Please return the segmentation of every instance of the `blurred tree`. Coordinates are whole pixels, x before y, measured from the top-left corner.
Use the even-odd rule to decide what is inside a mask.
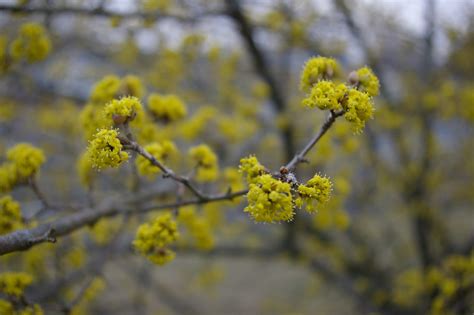
[[[322,4],[311,1],[240,1],[160,0],[116,1],[30,0],[0,4],[0,217],[0,314],[130,314],[166,313],[187,314],[472,314],[474,310],[473,154],[474,90],[472,56],[474,52],[474,7],[468,1],[451,3],[463,25],[446,23],[436,0],[417,1],[423,6],[422,31],[417,33],[396,19],[400,16],[374,2],[334,0]],[[226,258],[242,258],[243,264]]]

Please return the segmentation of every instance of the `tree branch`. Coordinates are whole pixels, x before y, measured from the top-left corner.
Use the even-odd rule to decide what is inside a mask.
[[[67,14],[71,15],[94,16],[110,18],[131,19],[135,18],[155,20],[160,19],[173,19],[182,22],[194,22],[203,17],[224,14],[224,12],[218,11],[209,11],[200,13],[194,16],[190,16],[167,13],[153,12],[143,12],[139,11],[129,12],[121,12],[109,10],[99,7],[95,9],[84,8],[82,7],[34,7],[11,5],[0,5],[0,12],[5,12],[27,14],[45,14],[50,15]]]
[[[313,137],[303,149],[302,151],[295,155],[289,163],[284,167],[291,171],[300,163],[304,161],[305,156],[315,145],[329,129],[338,117],[343,115],[343,111],[338,112],[330,111],[329,115],[317,134]]]
[[[209,196],[205,199],[201,199],[185,200],[180,202],[146,207],[137,210],[132,207],[117,207],[114,202],[108,201],[104,202],[102,206],[97,209],[86,208],[81,212],[66,216],[49,223],[43,224],[35,228],[19,230],[5,235],[0,236],[0,255],[28,249],[38,244],[48,241],[53,241],[57,237],[63,236],[85,226],[90,225],[102,218],[114,216],[120,214],[130,214],[130,215],[157,210],[170,209],[195,204],[200,204],[226,200],[231,200],[247,193],[247,190],[235,192],[228,192],[219,195]]]

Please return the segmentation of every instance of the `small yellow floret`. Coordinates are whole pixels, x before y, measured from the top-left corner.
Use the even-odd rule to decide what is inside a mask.
[[[185,207],[180,209],[178,219],[181,224],[186,227],[194,241],[195,245],[198,249],[205,250],[209,250],[213,248],[215,244],[214,235],[213,237],[211,226],[207,218],[197,215],[194,207]]]
[[[356,71],[358,83],[359,83],[359,89],[364,92],[365,92],[370,96],[377,96],[379,93],[379,88],[380,84],[378,79],[370,68],[366,67],[363,67]]]
[[[108,103],[105,107],[104,112],[107,119],[111,120],[117,125],[125,123],[133,120],[136,116],[138,112],[142,110],[142,106],[138,98],[131,96],[127,96],[129,97],[124,97],[119,100],[115,99]]]
[[[317,107],[322,110],[338,110],[342,109],[340,102],[346,94],[347,88],[344,84],[336,84],[330,81],[320,81],[312,87],[311,92],[303,101],[303,105],[312,108]]]
[[[360,133],[364,127],[367,120],[371,119],[373,117],[374,109],[371,98],[367,93],[359,91],[355,89],[350,89],[348,93],[347,99],[343,106],[345,110],[344,117],[346,120],[352,123],[353,130],[357,133]]]
[[[209,146],[203,144],[193,147],[189,151],[189,155],[196,164],[197,168],[196,180],[203,182],[207,182],[215,180],[218,176],[218,159],[216,155]]]
[[[41,166],[45,161],[45,157],[42,150],[28,143],[19,143],[7,151],[7,158],[13,165],[16,172],[16,176],[18,181],[24,180],[32,176],[38,172]]]
[[[31,63],[40,61],[46,58],[51,49],[51,42],[43,26],[37,23],[26,23],[21,26],[19,35],[12,43],[10,49],[12,58],[16,60],[25,59],[26,61]]]
[[[254,182],[250,184],[250,188],[247,195],[248,205],[244,210],[244,212],[248,212],[256,222],[269,222],[288,221],[292,220],[294,215],[293,206],[293,201],[291,191],[291,185],[280,181],[274,178],[269,173],[256,178]]]
[[[31,284],[33,280],[32,276],[26,273],[22,272],[8,272],[6,273],[0,274],[0,292],[5,293],[3,294],[10,295],[15,297],[19,297],[23,295],[25,288]]]
[[[179,235],[177,228],[177,223],[173,219],[170,213],[166,213],[160,215],[150,222],[142,224],[138,229],[136,235],[133,245],[138,252],[145,256],[154,263],[157,264],[162,265],[170,261],[175,257],[175,253],[166,247],[178,239]]]
[[[181,100],[181,99],[174,95],[167,95],[151,94],[148,99],[148,107],[152,114],[157,118],[166,122],[175,121],[184,117],[187,115],[187,110],[185,104]]]
[[[118,167],[119,165],[128,160],[129,156],[127,152],[122,151],[122,145],[118,137],[118,131],[113,129],[102,129],[95,134],[94,138],[90,143],[88,147],[88,154],[92,163],[92,166],[97,169]]]
[[[127,75],[122,79],[122,83],[125,96],[126,95],[128,95],[133,96],[139,98],[143,97],[144,93],[145,93],[145,89],[142,82],[139,77],[138,77],[134,75]]]
[[[257,179],[257,178],[265,173],[265,167],[259,163],[258,159],[255,156],[251,155],[249,156],[240,160],[239,171],[242,173],[246,174],[246,179],[249,184],[254,183]]]
[[[101,104],[101,105],[113,99],[117,96],[121,83],[120,78],[114,75],[106,76],[95,84],[92,89],[90,98],[92,102]]]
[[[0,199],[0,235],[3,234],[9,233],[13,231],[22,227],[22,218],[19,204],[9,196],[5,196]]]
[[[324,57],[318,56],[319,57],[314,57],[308,60],[304,66],[301,76],[300,85],[301,90],[308,92],[312,87],[315,84],[320,80],[327,79],[339,74],[340,72],[340,67],[338,63],[335,59],[331,58]]]
[[[299,185],[298,189],[298,193],[300,197],[297,200],[296,204],[301,207],[306,202],[306,206],[305,208],[307,212],[312,213],[316,211],[316,205],[326,203],[330,198],[332,187],[331,181],[327,178],[316,174],[305,184]]]
[[[17,182],[17,174],[15,166],[13,163],[5,163],[1,165],[0,166],[0,193],[2,193],[10,191],[14,186]]]

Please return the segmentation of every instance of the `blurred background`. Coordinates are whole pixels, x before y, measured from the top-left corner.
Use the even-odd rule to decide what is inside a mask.
[[[29,187],[16,187],[10,194],[21,203],[22,215],[40,224],[70,215],[108,199],[135,198],[130,206],[136,213],[105,218],[61,238],[54,244],[41,244],[26,251],[0,256],[0,272],[23,271],[32,274],[35,282],[26,290],[27,299],[42,306],[47,314],[474,314],[474,301],[474,3],[470,0],[254,0],[0,0],[0,162],[8,148],[19,142],[30,142],[44,150],[47,160],[38,177],[38,186],[56,210],[37,213],[43,204]],[[348,123],[339,119],[296,170],[302,182],[317,173],[328,175],[334,183],[332,200],[314,215],[298,212],[295,221],[279,224],[255,224],[244,211],[245,199],[191,206],[206,227],[204,236],[185,230],[175,249],[176,260],[159,267],[136,254],[130,245],[138,225],[157,214],[140,210],[176,200],[176,183],[159,177],[152,180],[136,176],[132,161],[115,170],[94,173],[94,184],[87,184],[78,159],[87,147],[87,109],[95,84],[112,74],[128,92],[140,97],[145,105],[150,93],[175,94],[186,104],[188,115],[179,121],[157,121],[148,129],[140,131],[139,139],[173,140],[182,154],[170,164],[182,175],[193,169],[185,154],[189,147],[205,142],[219,155],[219,180],[199,186],[209,194],[245,188],[237,172],[240,158],[254,153],[267,168],[277,170],[292,158],[320,128],[327,114],[300,106],[305,94],[299,90],[300,73],[306,60],[317,55],[332,57],[339,61],[347,74],[367,64],[380,79],[380,95],[375,98],[376,113],[361,134],[354,134]],[[39,45],[31,56],[15,57],[14,45],[25,23],[39,23],[49,44]]]

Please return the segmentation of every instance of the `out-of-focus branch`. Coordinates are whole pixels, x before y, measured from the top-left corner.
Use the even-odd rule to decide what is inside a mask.
[[[51,208],[50,204],[47,199],[43,193],[40,189],[38,185],[35,177],[30,177],[28,181],[29,185],[41,203],[42,205],[42,210],[45,210]]]
[[[357,41],[362,49],[366,57],[368,64],[373,70],[376,75],[381,78],[380,83],[380,94],[385,97],[389,97],[385,81],[382,77],[382,70],[380,64],[374,60],[374,57],[370,47],[365,38],[362,31],[355,21],[349,8],[344,0],[336,0],[335,3],[337,7],[343,15],[345,24],[350,32],[354,37]]]
[[[164,204],[146,207],[137,210],[133,207],[116,206],[116,202],[106,201],[96,209],[85,209],[81,212],[66,216],[49,223],[43,224],[37,227],[30,229],[19,230],[5,235],[0,236],[0,255],[28,249],[38,244],[48,241],[53,241],[58,237],[66,235],[82,227],[93,224],[101,218],[114,216],[120,214],[135,214],[157,210],[170,209],[195,204],[200,204],[232,199],[247,194],[247,190],[235,192],[227,192],[223,194],[211,196],[204,200],[200,199],[186,200],[176,203]]]
[[[210,11],[202,12],[193,16],[175,14],[158,12],[143,12],[139,11],[127,12],[121,12],[109,10],[102,7],[95,8],[71,7],[56,7],[50,6],[40,7],[34,6],[0,5],[0,12],[18,13],[25,14],[34,14],[61,15],[67,14],[69,15],[94,16],[110,18],[131,19],[136,19],[136,18],[149,20],[170,19],[177,20],[181,22],[194,22],[201,18],[208,16],[221,15],[225,12],[217,11]]]

